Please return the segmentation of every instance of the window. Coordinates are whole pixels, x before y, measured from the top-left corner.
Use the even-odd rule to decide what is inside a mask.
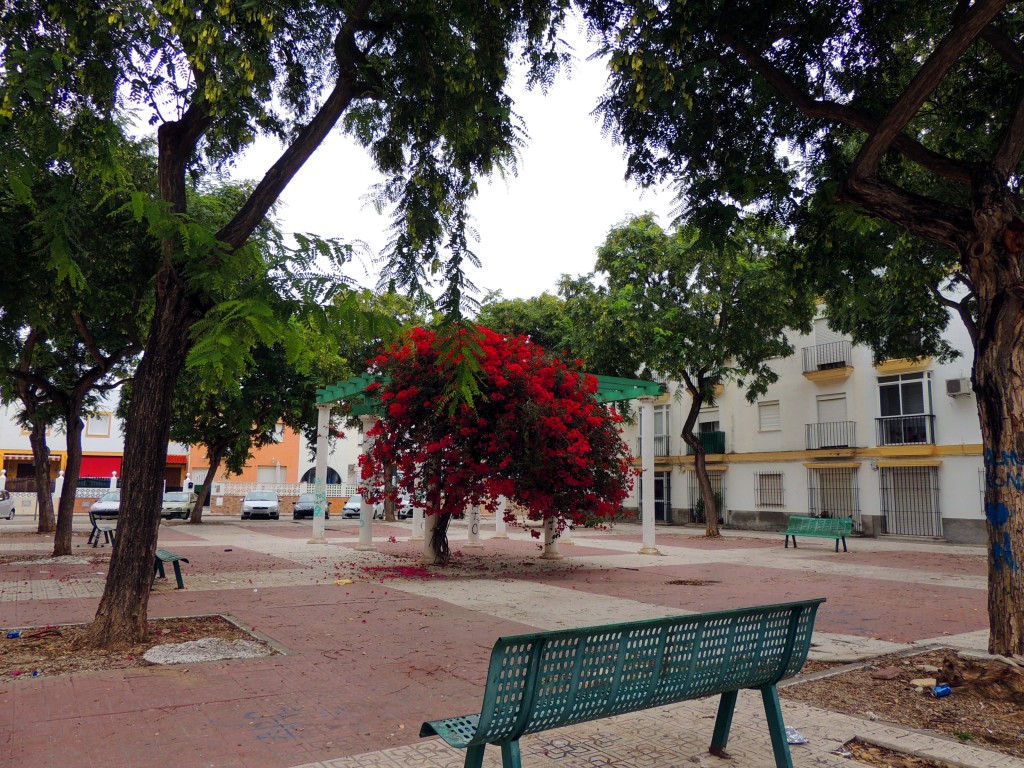
[[[259,466],[257,469],[257,483],[268,484],[279,483],[284,482],[287,474],[287,467],[283,465],[273,465],[269,466]]]
[[[879,401],[878,437],[879,445],[934,443],[931,391],[931,372],[916,372],[878,377]]]
[[[281,422],[279,422],[275,425],[273,437],[274,442],[279,443],[283,442],[284,438],[284,424]]]
[[[778,401],[758,402],[759,428],[760,431],[777,431],[781,429],[780,406]]]
[[[783,473],[755,473],[755,506],[760,507],[784,507]]]
[[[669,405],[654,406],[654,433],[655,455],[661,457],[669,456]]]
[[[88,417],[86,429],[86,435],[92,437],[109,437],[110,433],[111,417],[111,413],[97,413]]]

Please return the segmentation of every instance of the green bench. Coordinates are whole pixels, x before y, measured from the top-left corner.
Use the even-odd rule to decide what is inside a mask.
[[[154,571],[154,582],[158,575],[162,579],[166,579],[164,563],[172,563],[177,584],[177,589],[184,589],[184,585],[179,562],[189,563],[188,559],[164,549],[158,549],[155,554]]]
[[[785,536],[785,545],[788,549],[790,538],[792,538],[794,548],[797,548],[796,536],[804,536],[835,539],[835,551],[839,552],[839,545],[841,540],[844,552],[848,552],[846,538],[852,531],[852,518],[821,518],[798,516],[790,516],[786,530],[782,532]]]
[[[116,519],[105,519],[97,518],[93,512],[89,510],[89,519],[92,527],[87,542],[94,548],[101,546],[100,542],[101,536],[103,539],[103,546],[107,543],[113,545],[116,531]]]
[[[776,683],[796,674],[803,666],[810,645],[816,611],[824,598],[805,601],[618,624],[522,635],[499,638],[492,651],[480,713],[427,722],[421,726],[420,737],[437,735],[453,747],[467,749],[465,768],[482,768],[485,744],[500,746],[503,768],[521,768],[519,740],[525,734],[698,698],[722,694],[709,752],[721,756],[726,747],[738,691],[747,687],[761,691],[777,768],[792,768]]]

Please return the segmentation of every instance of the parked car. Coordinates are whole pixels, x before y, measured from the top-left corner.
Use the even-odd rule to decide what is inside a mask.
[[[3,490],[5,491],[0,491],[0,518],[8,519],[9,520],[13,518],[15,513],[15,502],[9,491]]]
[[[408,519],[414,516],[414,507],[412,497],[407,493],[403,493],[396,502],[395,513],[397,519]]]
[[[280,516],[280,503],[276,491],[255,490],[247,493],[242,502],[241,511],[241,519],[246,520],[256,516],[262,516],[274,520],[278,520]]]
[[[293,506],[293,519],[301,519],[306,517],[313,518],[316,498],[316,494],[312,493],[302,493],[296,500]],[[330,501],[327,502],[324,512],[325,519],[329,519]]]
[[[362,494],[354,494],[348,499],[343,507],[342,516],[343,519],[350,519],[359,518],[362,501]],[[376,519],[383,519],[384,515],[383,507],[382,503],[378,502],[373,505],[373,517]]]
[[[191,516],[191,512],[194,505],[198,498],[196,494],[185,491],[164,492],[161,510],[161,517],[164,519],[174,519],[176,518],[187,519]]]
[[[116,519],[118,516],[121,498],[120,489],[106,492],[95,502],[91,505],[90,509],[94,517],[101,519]]]

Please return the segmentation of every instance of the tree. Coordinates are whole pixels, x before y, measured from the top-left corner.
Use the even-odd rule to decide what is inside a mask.
[[[814,307],[811,293],[795,288],[778,264],[779,254],[790,248],[784,233],[751,217],[741,221],[727,235],[709,239],[694,227],[683,227],[666,234],[649,213],[614,228],[598,251],[597,271],[607,277],[607,288],[590,287],[591,314],[602,311],[611,318],[608,323],[589,325],[590,348],[600,347],[605,340],[604,333],[636,341],[622,363],[682,382],[691,400],[681,436],[694,455],[694,465],[706,515],[707,537],[719,536],[719,514],[706,466],[706,447],[694,432],[701,407],[714,401],[714,388],[732,380],[745,387],[748,400],[755,401],[778,377],[766,361],[793,353],[785,334],[787,328],[809,329]]]
[[[619,511],[631,482],[628,450],[620,437],[617,414],[596,402],[597,380],[558,355],[550,355],[523,337],[507,337],[482,327],[459,331],[460,347],[454,351],[435,331],[419,328],[372,360],[372,370],[386,378],[384,384],[372,385],[368,392],[375,397],[383,416],[368,433],[373,445],[361,459],[361,474],[364,481],[380,475],[391,465],[399,467],[399,487],[423,504],[428,514],[440,516],[434,534],[434,549],[443,563],[447,558],[446,528],[452,514],[460,513],[468,505],[483,505],[494,513],[502,495],[526,509],[529,520],[552,520],[559,532],[567,523],[611,516]],[[479,389],[472,405],[447,399],[456,356],[474,354],[480,363]]]
[[[611,57],[612,81],[600,109],[627,146],[629,174],[643,182],[672,177],[686,196],[688,217],[706,229],[725,226],[747,208],[770,212],[796,228],[799,239],[820,247],[807,253],[810,260],[857,257],[844,247],[830,248],[855,227],[873,249],[861,255],[877,275],[901,275],[916,282],[902,290],[928,309],[925,320],[942,325],[948,305],[963,318],[974,342],[972,380],[980,416],[986,472],[985,510],[988,535],[990,651],[1024,654],[1024,486],[1019,482],[1023,455],[1017,439],[1024,429],[1024,363],[1017,352],[1024,325],[1024,292],[1018,262],[1024,239],[1019,190],[1024,136],[1024,26],[1018,6],[1005,0],[931,3],[779,2],[768,5],[727,0],[668,5],[640,0],[613,6],[596,0],[587,10]],[[925,323],[917,321],[901,335],[895,322],[873,330],[884,341],[914,335]],[[959,298],[950,296],[934,278],[953,275],[963,289]],[[864,270],[847,261],[852,273]],[[933,351],[919,344],[917,354]]]
[[[230,266],[246,257],[247,243],[290,180],[344,115],[346,126],[368,146],[388,180],[379,195],[397,206],[389,281],[420,288],[428,270],[443,273],[447,284],[440,303],[448,314],[459,315],[463,294],[462,261],[473,258],[465,243],[466,202],[475,192],[475,176],[510,160],[519,137],[504,86],[514,49],[523,41],[536,77],[547,78],[560,59],[553,49],[554,30],[564,12],[561,2],[498,2],[481,14],[478,3],[461,0],[441,6],[426,0],[351,0],[340,3],[285,2],[270,6],[232,0],[208,0],[197,4],[125,3],[109,7],[27,0],[7,6],[0,17],[3,46],[0,119],[15,121],[42,108],[82,108],[107,121],[119,120],[127,108],[147,109],[157,134],[158,197],[136,197],[136,208],[160,242],[154,252],[155,302],[142,360],[135,374],[125,444],[123,510],[105,588],[90,633],[92,642],[108,647],[145,637],[151,571],[159,522],[158,505],[175,385],[200,332],[213,346],[221,336],[202,324],[260,316],[260,305],[219,307],[213,286],[230,277]],[[213,231],[189,215],[188,181],[232,160],[260,132],[281,138],[286,149],[224,225]]]
[[[505,299],[500,291],[493,291],[483,298],[476,321],[481,325],[508,336],[525,336],[546,350],[571,352],[569,340],[571,330],[568,325],[564,300],[545,292],[539,296],[526,299]]]

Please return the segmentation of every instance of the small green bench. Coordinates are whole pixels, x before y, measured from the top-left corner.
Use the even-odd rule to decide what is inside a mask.
[[[116,519],[104,518],[97,518],[93,512],[89,510],[89,519],[92,527],[87,542],[94,548],[101,546],[100,539],[103,538],[103,546],[107,543],[113,545],[116,531]]]
[[[481,768],[486,744],[500,746],[503,768],[521,768],[519,740],[525,734],[704,697],[721,694],[710,753],[721,756],[726,748],[738,691],[747,688],[761,691],[777,768],[793,768],[776,685],[800,671],[809,650],[816,612],[823,599],[797,602],[585,628],[536,633],[499,638],[492,649],[481,713],[423,723],[419,736],[438,735],[452,747],[467,749],[465,768]]]
[[[155,554],[154,569],[154,582],[158,575],[162,579],[166,579],[164,563],[172,563],[177,584],[177,589],[184,589],[184,585],[179,562],[189,563],[188,559],[164,549],[158,549]]]
[[[800,516],[790,516],[786,530],[782,532],[785,536],[785,545],[788,549],[790,538],[792,538],[793,547],[797,548],[796,536],[804,536],[835,539],[835,551],[839,552],[839,545],[841,540],[844,552],[848,552],[846,538],[852,531],[852,518],[820,518]]]

